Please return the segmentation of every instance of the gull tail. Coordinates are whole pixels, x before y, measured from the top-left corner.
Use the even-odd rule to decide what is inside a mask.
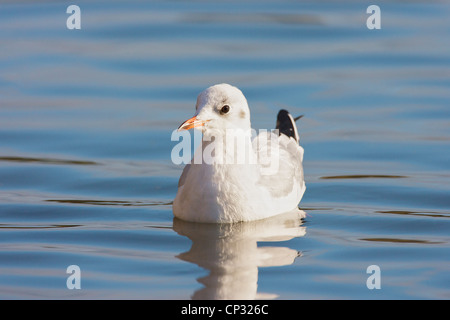
[[[297,142],[299,141],[299,137],[295,121],[299,120],[303,115],[297,116],[299,117],[293,118],[292,115],[286,110],[283,109],[279,111],[277,118],[276,125],[276,129],[278,129],[280,135],[283,134],[289,137],[290,137],[294,138]]]

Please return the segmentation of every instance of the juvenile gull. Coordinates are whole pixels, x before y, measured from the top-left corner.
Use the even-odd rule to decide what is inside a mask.
[[[173,203],[173,212],[176,217],[187,221],[213,223],[227,223],[257,220],[298,209],[298,205],[306,189],[302,165],[303,149],[299,144],[299,137],[293,117],[285,110],[279,111],[276,123],[277,134],[266,131],[251,139],[250,111],[245,97],[239,89],[228,84],[218,84],[208,88],[198,95],[195,115],[183,123],[178,129],[180,131],[195,128],[201,129],[203,133],[203,143],[198,147],[190,164],[186,165],[179,180],[178,191]],[[194,161],[205,157],[205,155],[213,155],[215,161]],[[239,141],[228,138],[237,136]],[[234,136],[229,133],[234,132]]]

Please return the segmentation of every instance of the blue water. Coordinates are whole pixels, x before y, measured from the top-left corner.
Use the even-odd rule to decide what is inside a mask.
[[[413,1],[377,2],[381,9],[381,30],[369,30],[366,25],[368,2],[295,1],[78,1],[81,11],[81,30],[66,29],[68,1],[5,1],[0,6],[0,299],[368,299],[450,299],[450,51],[450,8],[446,2]],[[172,131],[193,114],[197,94],[209,85],[224,82],[240,87],[250,103],[253,128],[274,128],[277,109],[285,108],[295,115],[305,114],[299,123],[307,190],[299,207],[308,215],[303,221],[285,215],[269,221],[222,226],[194,224],[173,219],[172,205],[182,167],[173,164],[169,156],[176,142],[170,141]],[[66,268],[77,264],[81,271],[81,289],[68,290]],[[379,265],[381,288],[369,290],[366,284],[368,265]]]

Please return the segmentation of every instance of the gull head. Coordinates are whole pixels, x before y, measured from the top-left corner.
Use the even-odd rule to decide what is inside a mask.
[[[202,130],[204,134],[212,133],[217,134],[224,134],[227,129],[239,129],[246,130],[251,128],[250,121],[250,111],[245,97],[241,91],[237,88],[228,84],[217,84],[206,89],[200,93],[197,99],[196,112],[194,116],[183,123],[177,131],[188,130],[192,128],[197,128]]]

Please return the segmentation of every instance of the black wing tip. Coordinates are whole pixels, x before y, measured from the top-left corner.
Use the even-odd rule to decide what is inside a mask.
[[[299,139],[299,138],[296,125],[295,122],[296,121],[302,117],[303,117],[303,115],[293,118],[290,113],[286,110],[285,109],[281,109],[278,113],[277,118],[276,127],[279,131],[279,135],[284,134],[289,137],[293,137],[298,143]]]

